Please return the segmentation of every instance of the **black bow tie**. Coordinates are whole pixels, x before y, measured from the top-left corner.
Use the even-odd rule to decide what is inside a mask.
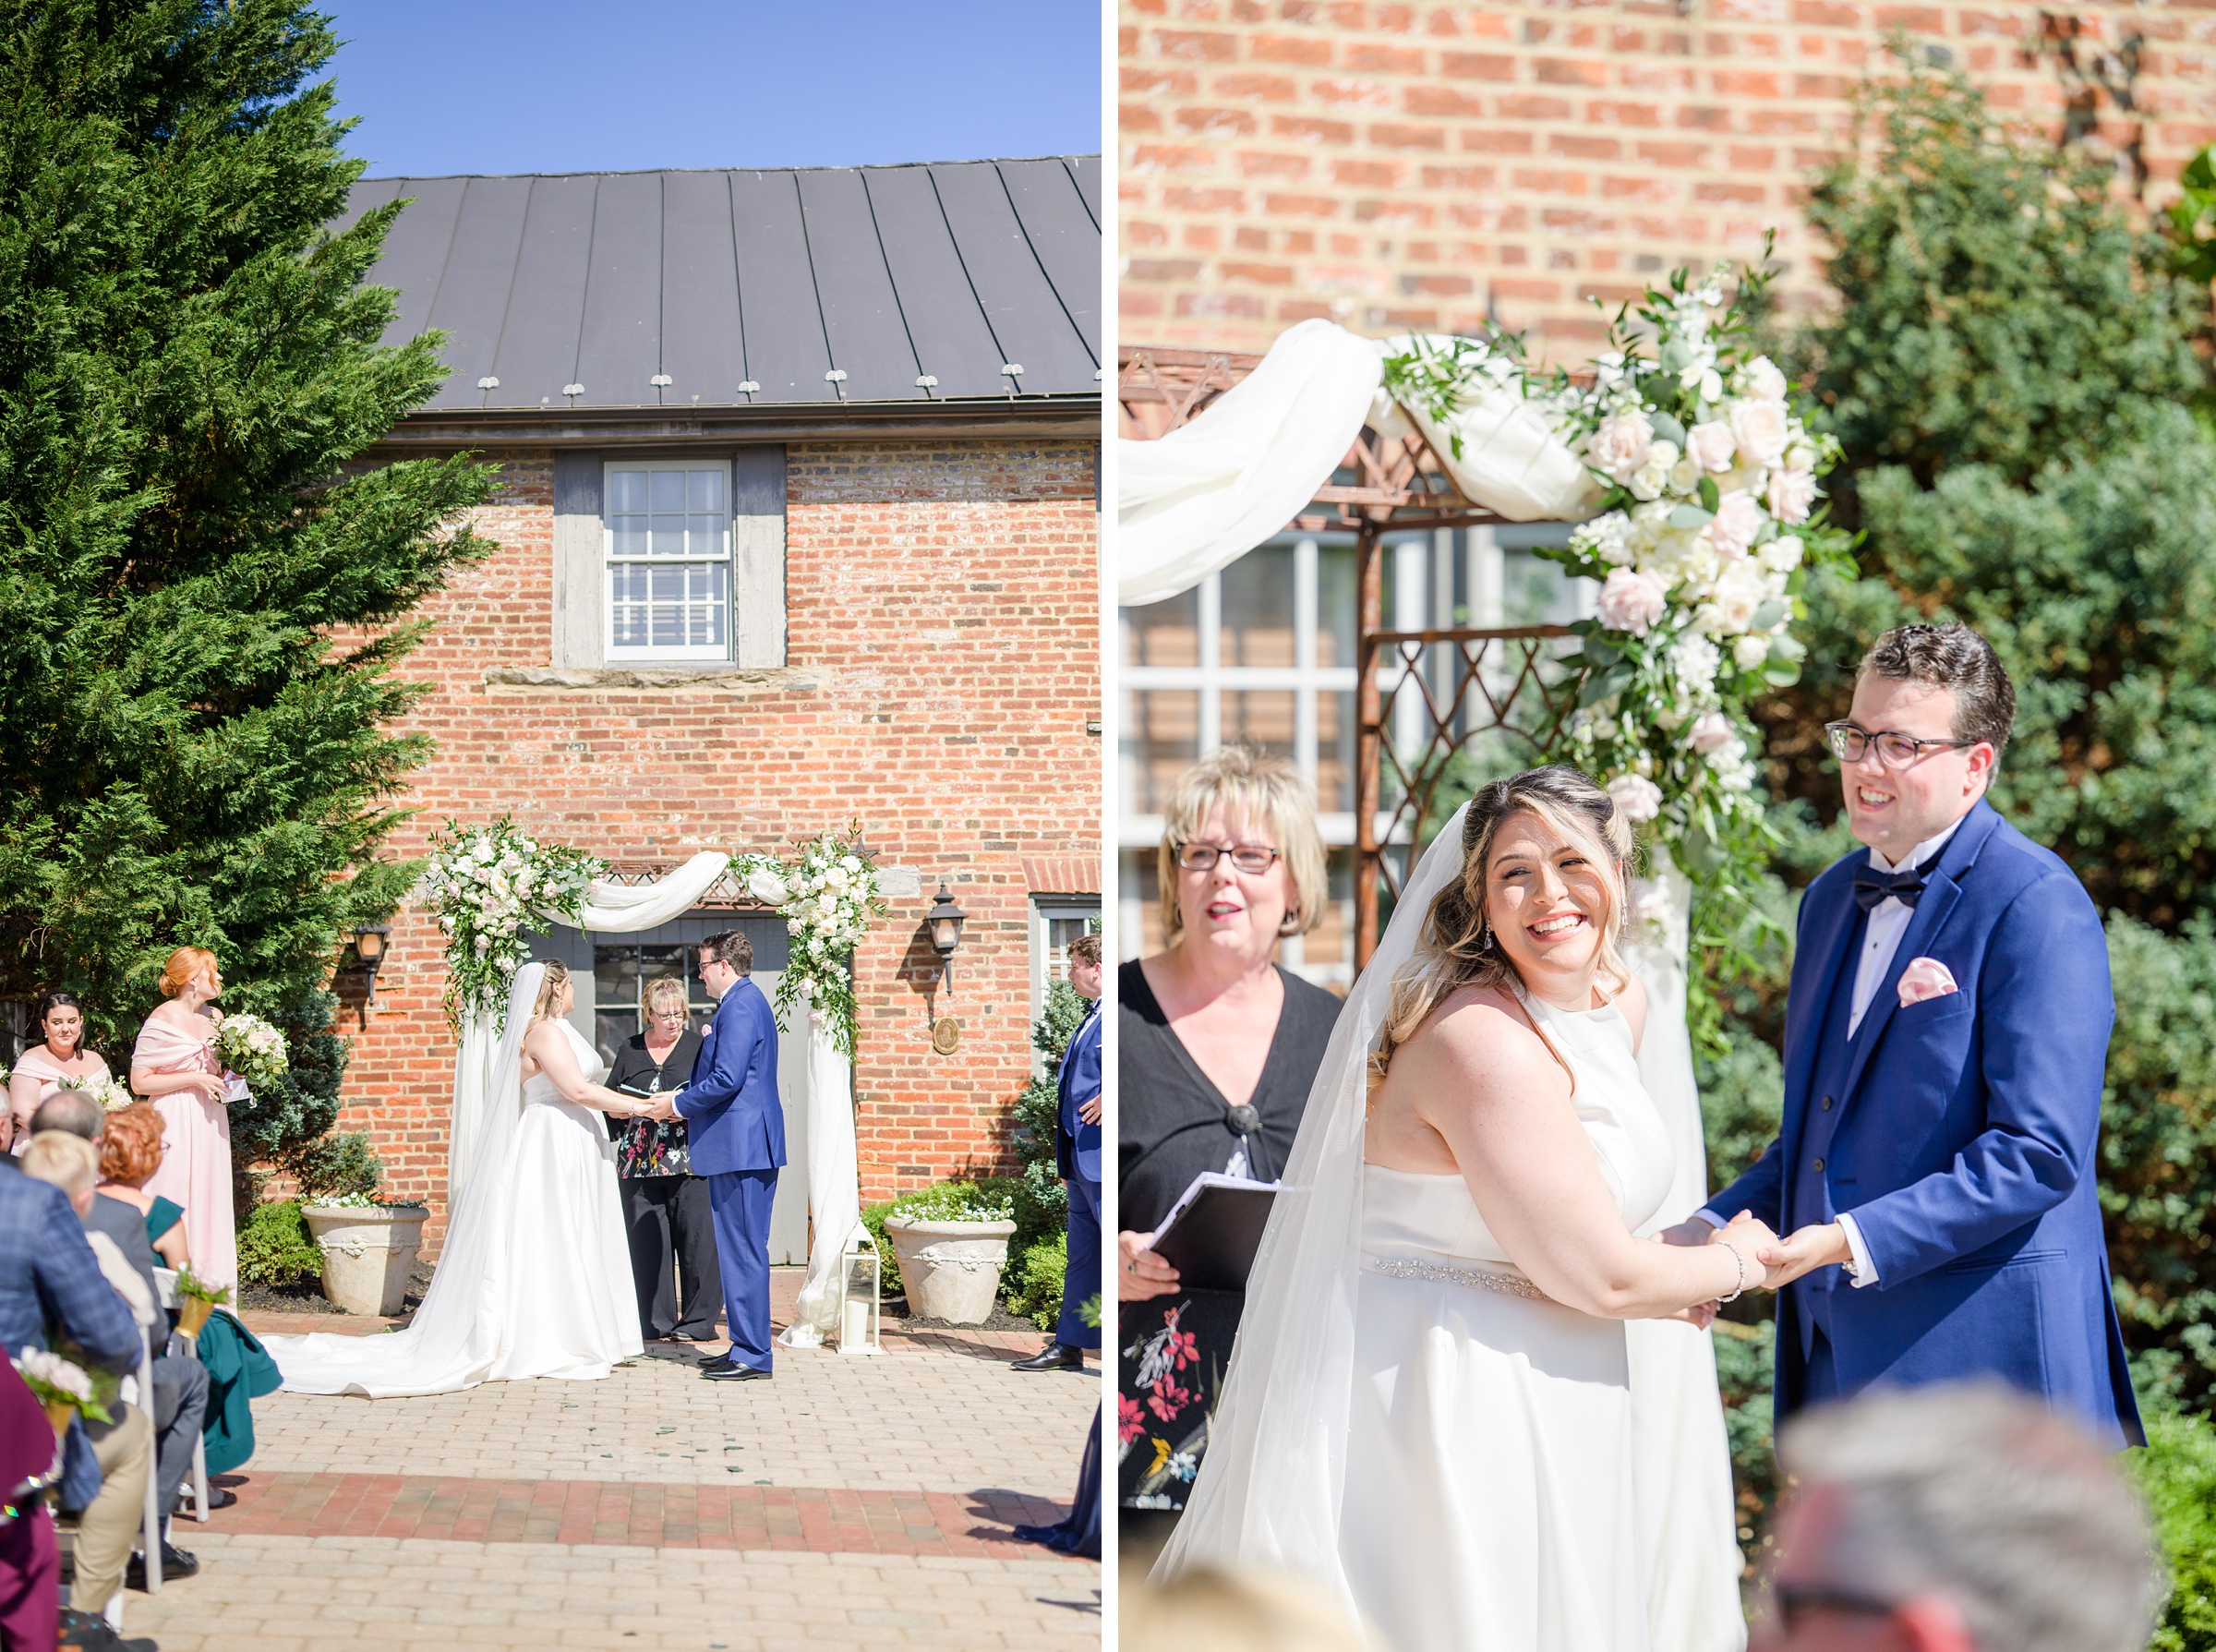
[[[1854,872],[1853,893],[1858,906],[1865,912],[1872,911],[1888,898],[1896,898],[1911,909],[1915,907],[1925,886],[1925,876],[1919,868],[1908,868],[1886,874],[1866,863]]]

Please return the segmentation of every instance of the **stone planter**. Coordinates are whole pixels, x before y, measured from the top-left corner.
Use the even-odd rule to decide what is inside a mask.
[[[306,1205],[302,1212],[323,1254],[322,1281],[327,1298],[346,1312],[364,1315],[393,1316],[401,1310],[412,1266],[421,1247],[422,1230],[429,1213],[426,1206],[330,1207]]]
[[[1008,1240],[1017,1228],[1013,1221],[964,1221],[915,1218],[897,1214],[887,1217],[884,1227],[894,1249],[911,1315],[957,1324],[982,1324],[991,1316],[1006,1259]]]

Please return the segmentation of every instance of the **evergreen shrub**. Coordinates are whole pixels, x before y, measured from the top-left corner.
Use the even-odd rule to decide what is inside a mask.
[[[280,1285],[320,1277],[322,1258],[297,1200],[265,1201],[253,1206],[247,1221],[237,1231],[239,1277],[243,1283]]]

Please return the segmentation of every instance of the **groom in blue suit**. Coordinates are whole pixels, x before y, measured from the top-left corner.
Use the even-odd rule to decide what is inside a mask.
[[[2095,1148],[2114,1005],[2102,921],[2066,863],[2009,826],[1983,798],[2013,724],[2014,690],[1990,646],[1969,627],[1914,625],[1881,636],[1861,663],[1849,720],[1826,725],[1843,776],[1848,822],[1868,850],[1838,862],[1812,883],[1800,906],[1788,1007],[1782,1133],[1744,1175],[1668,1237],[1696,1243],[1741,1210],[1790,1236],[1759,1252],[1778,1284],[1776,1405],[1778,1417],[1872,1386],[1996,1377],[2083,1419],[2114,1448],[2143,1441],[2111,1286],[2095,1176]]]
[[[649,1116],[688,1120],[692,1168],[706,1179],[731,1343],[728,1352],[702,1365],[703,1376],[712,1381],[763,1380],[772,1375],[768,1237],[778,1170],[787,1162],[783,1118],[777,1081],[777,1028],[770,1004],[751,980],[752,943],[734,929],[711,935],[698,945],[701,980],[717,1002],[690,1080],[681,1090],[655,1096]]]

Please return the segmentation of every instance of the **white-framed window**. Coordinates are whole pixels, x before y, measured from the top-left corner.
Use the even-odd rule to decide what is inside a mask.
[[[1054,982],[1068,980],[1068,944],[1100,928],[1102,913],[1101,897],[1090,895],[1034,895],[1031,899],[1030,950],[1030,1021],[1035,1024],[1043,1010],[1049,988]],[[1042,1070],[1043,1058],[1033,1049],[1033,1070]]]
[[[722,661],[730,658],[732,618],[730,471],[726,462],[611,461],[606,464],[603,552],[607,657],[611,660]]]

